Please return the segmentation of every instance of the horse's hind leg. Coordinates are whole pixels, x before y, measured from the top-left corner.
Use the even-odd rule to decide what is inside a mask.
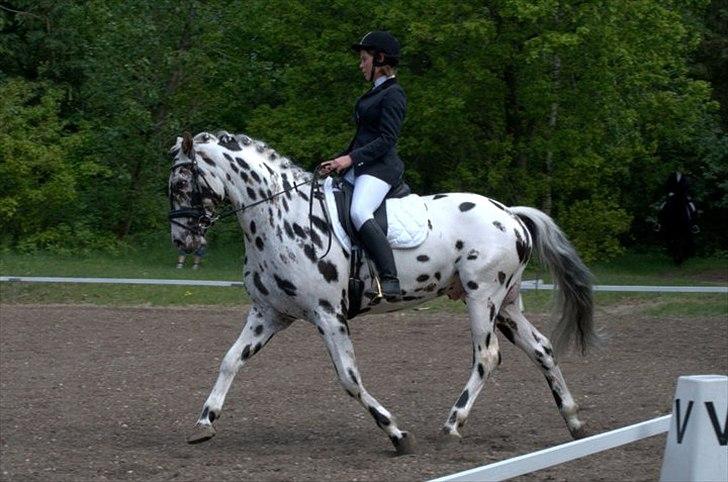
[[[399,429],[392,414],[373,397],[365,389],[358,369],[346,319],[342,313],[334,314],[327,313],[318,317],[314,321],[325,342],[341,385],[351,397],[357,399],[367,410],[374,419],[379,428],[385,432],[395,447],[398,455],[414,453],[414,437],[407,432]]]
[[[253,306],[248,313],[246,322],[238,338],[223,359],[217,380],[203,407],[194,429],[188,438],[188,443],[199,443],[210,439],[216,434],[212,423],[220,417],[226,395],[239,369],[268,342],[273,335],[290,325],[291,321],[283,319],[276,313]]]
[[[476,399],[491,372],[496,368],[500,361],[499,344],[494,332],[494,319],[503,298],[502,289],[493,288],[490,296],[469,294],[467,303],[470,317],[470,323],[473,348],[473,362],[470,376],[465,388],[451,410],[448,418],[442,430],[447,440],[460,439],[459,429],[463,426]],[[486,291],[489,286],[481,286],[475,289]]]
[[[506,338],[526,353],[529,357],[541,370],[547,381],[559,410],[566,423],[571,435],[575,438],[583,438],[586,434],[584,423],[578,418],[578,407],[568,389],[561,371],[556,362],[550,341],[543,335],[524,317],[517,302],[504,305],[496,318],[496,325]]]

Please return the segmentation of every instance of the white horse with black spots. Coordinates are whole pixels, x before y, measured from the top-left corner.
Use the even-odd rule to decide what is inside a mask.
[[[172,243],[190,252],[202,244],[216,207],[225,200],[233,206],[244,234],[245,246],[244,281],[252,303],[241,333],[224,358],[216,382],[203,407],[189,442],[202,442],[216,435],[212,424],[220,417],[227,393],[238,370],[277,333],[301,318],[315,326],[323,339],[343,389],[366,409],[393,443],[399,455],[414,451],[414,437],[400,428],[393,415],[366,390],[356,362],[347,319],[350,254],[335,240],[327,256],[320,260],[331,232],[320,202],[314,202],[310,218],[308,185],[314,176],[261,143],[241,134],[233,136],[223,132],[216,135],[205,133],[179,138],[171,153],[174,160],[169,181]],[[414,249],[394,249],[403,295],[401,301],[380,303],[361,309],[373,313],[401,310],[444,294],[467,302],[472,338],[473,362],[467,383],[450,410],[442,430],[444,440],[460,440],[460,430],[488,377],[501,361],[496,326],[507,339],[523,350],[543,373],[573,438],[585,435],[584,423],[578,418],[578,408],[557,365],[555,354],[573,343],[582,353],[600,341],[592,319],[591,275],[558,227],[546,214],[529,207],[507,207],[486,197],[468,193],[450,193],[424,197],[431,223],[426,241]],[[551,272],[559,289],[556,302],[561,312],[550,341],[526,319],[520,308],[519,282],[533,249]],[[368,273],[361,278],[369,284]]]

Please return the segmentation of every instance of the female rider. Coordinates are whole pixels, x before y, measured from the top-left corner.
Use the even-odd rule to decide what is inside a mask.
[[[321,163],[320,172],[325,175],[333,171],[344,173],[344,178],[354,186],[351,210],[352,221],[365,248],[376,264],[383,295],[390,300],[400,298],[400,289],[394,257],[386,236],[372,216],[392,187],[401,183],[405,166],[397,154],[396,145],[406,110],[406,95],[394,76],[399,59],[399,43],[390,33],[383,31],[372,31],[351,47],[360,54],[360,68],[366,80],[373,83],[372,88],[358,99],[355,108],[357,131],[347,150],[334,159]]]

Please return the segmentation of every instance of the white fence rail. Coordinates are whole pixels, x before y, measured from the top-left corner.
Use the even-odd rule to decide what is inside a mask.
[[[227,287],[244,287],[243,283],[238,281],[193,280],[179,279],[139,279],[129,278],[47,277],[0,276],[0,282],[47,283],[88,283],[111,284],[160,285],[204,286]],[[642,292],[665,293],[721,293],[728,294],[728,287],[716,286],[650,286],[628,285],[595,285],[593,291],[616,292]],[[544,283],[540,280],[522,280],[521,290],[553,290],[555,285]]]
[[[497,481],[519,476],[623,445],[656,435],[667,432],[672,415],[666,415],[654,419],[553,447],[447,476],[429,481],[436,482]]]

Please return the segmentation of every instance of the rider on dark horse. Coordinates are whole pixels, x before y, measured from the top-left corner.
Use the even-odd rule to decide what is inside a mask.
[[[406,96],[395,76],[400,50],[398,40],[386,31],[372,31],[351,47],[360,55],[360,68],[366,80],[372,82],[372,88],[359,98],[355,106],[356,133],[348,148],[334,159],[322,163],[320,170],[324,175],[333,171],[343,173],[344,179],[354,186],[351,213],[352,221],[365,248],[376,264],[381,284],[382,294],[389,300],[400,297],[400,287],[393,253],[386,236],[374,219],[373,214],[393,187],[401,183],[405,165],[397,154],[396,145],[406,111]]]

